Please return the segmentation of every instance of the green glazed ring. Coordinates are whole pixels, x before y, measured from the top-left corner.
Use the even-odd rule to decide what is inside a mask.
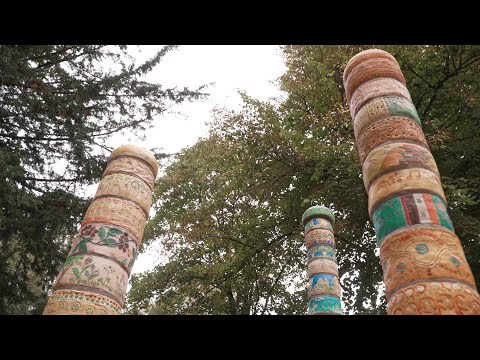
[[[307,221],[311,219],[311,218],[318,217],[325,218],[331,222],[333,227],[335,220],[335,215],[330,209],[323,206],[312,206],[305,211],[302,217],[302,224],[305,225]]]

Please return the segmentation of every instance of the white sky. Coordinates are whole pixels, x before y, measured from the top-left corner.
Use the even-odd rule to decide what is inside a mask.
[[[176,152],[185,147],[193,145],[199,138],[207,135],[207,123],[211,118],[210,112],[215,105],[236,109],[241,106],[241,99],[237,91],[242,90],[254,98],[264,100],[282,95],[276,84],[276,79],[283,74],[286,69],[279,46],[239,45],[184,45],[179,48],[168,53],[157,67],[145,79],[149,81],[161,84],[166,88],[175,86],[182,90],[184,86],[193,89],[205,84],[214,83],[204,91],[211,94],[206,100],[202,100],[180,104],[155,120],[157,124],[155,130],[147,132],[145,142],[131,142],[148,147],[161,147],[165,153]],[[160,46],[140,46],[139,49],[132,47],[132,55],[135,55],[140,62],[152,57],[155,52],[159,50]],[[119,137],[111,140],[110,146],[115,147],[122,145],[126,140]]]
[[[183,148],[193,145],[199,138],[207,135],[208,123],[211,117],[210,111],[216,106],[239,110],[242,101],[237,91],[242,90],[256,99],[265,100],[274,97],[282,97],[276,81],[286,70],[280,48],[276,46],[243,45],[237,46],[184,45],[166,55],[163,60],[147,78],[148,81],[162,84],[166,87],[176,86],[181,89],[186,86],[192,89],[204,84],[215,83],[205,91],[211,94],[206,100],[180,104],[167,113],[156,119],[155,129],[148,131],[145,142],[130,142],[147,148],[160,147],[167,153],[177,152]],[[160,258],[153,244],[150,249],[140,255],[133,268],[134,273],[142,272],[151,269],[158,263]],[[140,46],[139,51],[135,50],[139,60],[144,60],[149,58],[158,50],[160,46]],[[117,137],[107,145],[117,147],[126,143],[125,139]],[[98,185],[92,187],[93,195]]]

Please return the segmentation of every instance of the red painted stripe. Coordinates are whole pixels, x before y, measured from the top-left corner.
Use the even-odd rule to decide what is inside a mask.
[[[433,202],[433,199],[431,194],[424,193],[423,196],[429,215],[430,219],[433,224],[440,224],[440,220],[436,209]]]
[[[404,195],[405,201],[409,209],[409,211],[408,215],[412,224],[416,224],[420,223],[419,212],[417,205],[417,204],[413,195],[414,194],[410,194],[405,196]]]
[[[405,196],[400,196],[401,203],[403,208],[404,215],[406,219],[407,225],[412,225],[412,221],[410,217],[409,211],[406,200]]]

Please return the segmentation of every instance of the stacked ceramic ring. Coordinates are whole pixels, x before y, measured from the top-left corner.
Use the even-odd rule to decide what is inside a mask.
[[[480,314],[480,299],[471,270],[466,260],[461,243],[456,235],[447,211],[447,201],[441,184],[439,172],[422,130],[420,120],[412,101],[399,65],[392,55],[384,51],[373,49],[359,53],[350,60],[345,68],[343,80],[352,118],[354,122],[354,133],[362,166],[364,186],[368,193],[368,210],[375,227],[377,244],[380,248],[380,258],[383,269],[388,303],[387,314]]]
[[[302,217],[302,222],[305,227],[305,244],[307,249],[308,265],[308,275],[309,279],[308,288],[308,314],[312,314],[339,315],[343,314],[341,306],[341,288],[338,277],[338,267],[335,252],[335,245],[333,229],[335,218],[333,212],[327,208],[319,206],[313,206],[306,210]]]
[[[43,314],[77,314],[82,315],[93,314],[119,314],[123,306],[129,277],[136,258],[146,222],[149,215],[155,178],[158,171],[158,165],[153,154],[148,150],[132,145],[126,145],[118,148],[112,152],[93,201],[86,212],[80,232],[72,243],[72,247],[63,268],[57,278],[45,309]]]

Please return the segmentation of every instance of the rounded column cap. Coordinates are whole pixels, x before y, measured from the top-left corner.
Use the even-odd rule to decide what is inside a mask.
[[[158,163],[153,153],[149,150],[143,147],[130,144],[126,144],[128,145],[123,145],[119,147],[112,151],[108,160],[109,162],[115,158],[122,156],[129,156],[138,158],[143,160],[150,165],[153,171],[155,178],[158,172],[159,168]]]
[[[393,60],[398,66],[398,63],[393,55],[383,50],[377,49],[369,49],[361,52],[353,56],[348,62],[344,70],[343,79],[345,85],[346,79],[347,81],[348,76],[351,72],[356,66],[364,61],[374,58],[385,58]]]
[[[335,216],[333,212],[329,208],[322,206],[320,206],[316,205],[318,206],[313,206],[307,209],[304,213],[302,217],[302,224],[305,225],[307,221],[315,217],[319,217],[324,218],[331,222],[333,227],[335,220]]]

